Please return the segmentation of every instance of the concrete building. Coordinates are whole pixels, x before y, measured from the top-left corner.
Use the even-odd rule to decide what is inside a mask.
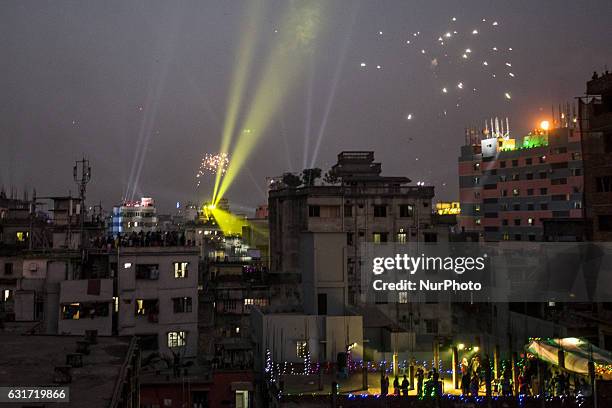
[[[111,224],[109,229],[112,235],[136,233],[158,231],[158,226],[157,211],[152,198],[144,197],[139,201],[124,201],[121,205],[113,207],[113,211],[111,219]]]
[[[519,141],[510,137],[508,132],[500,131],[497,126],[492,130],[487,129],[481,134],[473,130],[466,132],[466,143],[461,149],[459,160],[459,181],[461,214],[458,218],[460,228],[467,232],[478,232],[485,241],[519,240],[530,241],[542,241],[544,232],[543,224],[546,219],[581,219],[583,215],[583,179],[580,131],[573,120],[549,130],[538,130]]]
[[[137,335],[141,340],[141,345],[144,350],[154,350],[166,354],[176,353],[185,358],[195,357],[197,353],[198,335],[198,250],[192,247],[127,247],[110,253],[111,276],[115,276],[117,289],[114,299],[114,310],[116,318],[116,330],[119,335]]]
[[[345,238],[346,269],[348,284],[348,304],[354,304],[359,301],[360,289],[360,244],[366,242],[403,242],[436,240],[436,231],[432,227],[431,201],[434,195],[434,188],[430,186],[409,186],[409,178],[381,176],[381,164],[374,162],[374,152],[348,152],[339,153],[337,164],[329,171],[338,182],[327,185],[312,185],[293,188],[278,182],[272,184],[269,193],[269,212],[271,273],[277,273],[303,275],[300,251],[307,233],[342,233]]]
[[[612,73],[607,71],[601,75],[594,74],[591,80],[587,82],[586,96],[579,98],[579,124],[583,134],[582,145],[585,174],[585,201],[587,228],[587,235],[590,240],[601,241],[612,241]]]

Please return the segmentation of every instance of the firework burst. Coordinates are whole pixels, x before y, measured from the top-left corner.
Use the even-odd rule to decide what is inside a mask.
[[[216,175],[219,170],[223,176],[226,172],[229,164],[229,155],[226,153],[222,153],[216,154],[206,153],[202,158],[199,168],[195,176],[197,180],[197,184],[198,188],[202,179],[205,175]]]

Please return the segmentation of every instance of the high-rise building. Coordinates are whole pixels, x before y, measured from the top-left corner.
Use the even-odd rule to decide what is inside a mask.
[[[513,240],[541,241],[544,234],[544,221],[549,220],[580,220],[583,216],[583,163],[581,155],[580,132],[573,117],[562,124],[555,121],[551,130],[549,122],[543,122],[541,128],[518,140],[510,137],[507,123],[505,130],[497,124],[487,125],[482,133],[472,130],[466,131],[466,143],[461,149],[459,160],[459,180],[461,214],[458,218],[460,227],[464,232],[477,231],[485,241]]]
[[[590,240],[603,241],[612,241],[612,74],[606,71],[603,75],[594,74],[591,80],[587,82],[586,96],[579,98],[580,125],[583,136],[582,141],[582,147],[584,163],[584,186],[587,229],[587,236]]]

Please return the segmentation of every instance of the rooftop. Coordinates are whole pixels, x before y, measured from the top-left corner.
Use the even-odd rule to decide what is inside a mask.
[[[0,386],[33,386],[54,385],[54,367],[66,365],[66,354],[75,353],[78,340],[83,340],[78,336],[56,336],[22,335],[15,333],[0,332],[0,343],[3,351],[0,357]],[[70,389],[70,402],[61,406],[72,407],[106,408],[110,405],[121,370],[127,356],[131,338],[125,337],[98,337],[98,343],[90,347],[90,354],[83,357],[83,368],[72,368],[72,382],[68,385]]]

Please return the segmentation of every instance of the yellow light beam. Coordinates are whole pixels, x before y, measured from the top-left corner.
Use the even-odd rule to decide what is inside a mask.
[[[244,218],[238,217],[228,212],[223,210],[216,207],[208,207],[220,228],[226,236],[233,235],[242,235],[242,227],[248,225],[248,221]]]
[[[265,132],[273,116],[277,112],[289,89],[296,84],[307,57],[311,54],[313,42],[320,25],[320,17],[321,11],[320,2],[292,3],[298,7],[291,10],[280,30],[281,40],[271,53],[263,72],[245,120],[243,129],[236,141],[227,170],[214,197],[213,204],[217,204],[226,192],[252,152],[253,148]]]
[[[255,47],[255,41],[257,37],[258,29],[261,24],[261,17],[264,6],[261,0],[248,0],[249,7],[245,15],[245,28],[242,36],[240,45],[236,56],[235,67],[232,79],[227,103],[228,103],[222,134],[220,153],[228,153],[235,128],[239,111],[242,104],[242,97],[245,92],[245,83],[252,64]],[[214,203],[220,183],[222,174],[222,170],[220,166],[216,173],[212,201]]]

